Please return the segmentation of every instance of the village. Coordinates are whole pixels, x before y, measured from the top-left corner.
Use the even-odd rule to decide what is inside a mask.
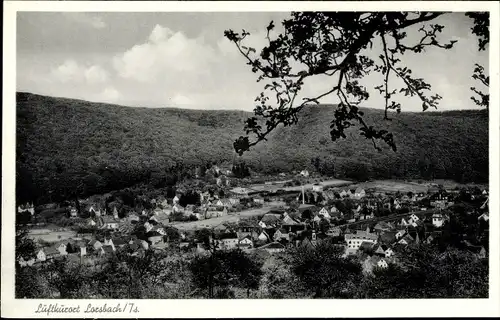
[[[227,250],[240,249],[246,252],[258,252],[268,256],[281,253],[292,247],[313,247],[325,240],[342,248],[345,256],[357,257],[363,262],[366,269],[387,268],[390,263],[395,263],[405,247],[414,243],[438,244],[454,212],[455,203],[465,201],[471,203],[466,213],[483,229],[487,228],[489,218],[488,207],[488,190],[476,188],[448,188],[432,185],[424,192],[381,191],[374,188],[353,187],[353,182],[311,179],[307,170],[295,174],[292,180],[281,180],[284,174],[262,184],[231,187],[238,180],[220,172],[215,184],[225,193],[196,190],[188,190],[192,194],[199,194],[199,205],[194,204],[180,205],[187,190],[177,192],[173,198],[159,196],[148,199],[149,205],[142,205],[128,212],[123,212],[123,208],[88,199],[79,201],[79,210],[73,205],[50,210],[63,213],[64,226],[53,222],[49,230],[46,223],[37,223],[36,216],[50,209],[37,213],[33,204],[19,205],[17,214],[27,216],[30,237],[37,242],[36,256],[18,261],[21,266],[37,266],[52,260],[66,258],[72,262],[87,265],[93,265],[120,251],[140,257],[148,250],[158,250],[181,254],[206,254],[215,250]],[[461,241],[465,249],[475,253],[480,258],[484,258],[487,251],[480,240],[486,236],[483,232],[474,237],[464,234]]]

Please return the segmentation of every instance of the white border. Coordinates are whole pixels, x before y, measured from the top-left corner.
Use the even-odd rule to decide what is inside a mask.
[[[499,188],[499,83],[499,2],[488,2],[444,1],[440,2],[362,1],[346,2],[189,2],[103,1],[37,1],[4,1],[3,86],[2,214],[1,315],[7,317],[48,317],[34,313],[39,303],[78,304],[84,309],[87,302],[115,304],[116,300],[14,300],[14,254],[13,250],[15,207],[15,150],[16,32],[16,11],[114,11],[127,12],[192,11],[287,11],[295,10],[334,11],[417,11],[421,10],[432,11],[490,11],[490,67],[491,89],[489,134],[490,150],[490,209],[493,213],[490,217],[490,299],[388,300],[184,300],[126,300],[130,302],[136,302],[140,309],[139,314],[52,314],[50,318],[67,317],[71,318],[92,317],[112,318],[163,317],[219,317],[338,317],[423,316],[500,316],[499,276],[500,272],[499,235]]]

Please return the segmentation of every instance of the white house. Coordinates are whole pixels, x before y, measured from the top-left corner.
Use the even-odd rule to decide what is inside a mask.
[[[394,251],[390,248],[388,247],[385,251],[385,257],[388,258],[392,257],[394,255]]]
[[[402,217],[401,224],[403,226],[407,226],[411,224],[409,223],[403,218]]]
[[[359,199],[363,198],[366,194],[365,190],[359,187],[355,190],[354,197]]]
[[[432,216],[432,224],[436,227],[442,227],[443,223],[444,223],[444,219],[442,214],[438,213],[434,213]]]
[[[153,225],[148,222],[147,222],[143,224],[145,225],[144,226],[146,230],[146,233],[150,232],[151,230],[152,232],[153,226]]]
[[[42,249],[38,251],[37,255],[37,259],[40,261],[46,261],[46,256],[44,251],[42,250],[44,249]]]
[[[489,216],[488,213],[485,213],[481,214],[478,218],[478,220],[482,220],[487,221],[489,220]]]
[[[352,249],[356,250],[360,247],[363,242],[367,242],[375,244],[377,241],[377,235],[363,231],[358,231],[354,234],[349,233],[344,235],[347,246],[347,249]]]
[[[303,170],[300,172],[300,176],[301,175],[304,177],[309,177],[309,172],[307,170]]]
[[[77,217],[77,212],[76,208],[71,208],[70,212],[70,216],[73,217]]]
[[[420,220],[418,216],[416,214],[412,214],[410,217],[411,221],[416,222]]]
[[[178,203],[180,199],[179,198],[177,195],[173,198],[173,203],[174,205]]]
[[[397,240],[398,240],[403,237],[406,233],[406,231],[405,230],[401,230],[399,231],[395,234],[396,241]]]
[[[114,252],[115,250],[116,252],[116,249],[112,239],[105,239],[104,242],[104,246],[110,246]]]
[[[60,243],[56,248],[56,250],[58,250],[60,255],[65,255],[69,254],[67,252],[67,244],[65,243]]]
[[[253,243],[251,239],[248,237],[242,238],[244,239],[239,240],[238,247],[251,248],[253,247]]]
[[[377,264],[378,267],[381,268],[388,268],[388,265],[386,261],[384,260],[386,259],[380,259]]]
[[[270,239],[269,235],[264,231],[263,231],[259,234],[258,239],[258,240],[263,241],[269,241]]]
[[[323,190],[323,185],[322,185],[318,183],[317,183],[312,186],[312,190],[315,192],[322,192]]]
[[[118,227],[119,221],[115,220],[113,217],[107,216],[105,216],[101,219],[103,219],[103,223],[104,223],[103,227],[106,229],[114,230],[119,228]]]
[[[328,219],[332,218],[331,217],[328,211],[324,206],[319,212],[318,214],[323,216],[324,217]]]

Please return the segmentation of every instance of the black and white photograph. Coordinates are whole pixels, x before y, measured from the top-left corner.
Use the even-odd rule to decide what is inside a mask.
[[[369,306],[399,304],[398,300],[459,299],[487,302],[498,296],[498,162],[498,102],[498,88],[491,90],[493,104],[490,109],[490,76],[498,86],[498,51],[490,52],[490,31],[498,49],[498,4],[464,2],[466,10],[440,4],[439,8],[401,10],[396,6],[343,4],[342,10],[323,1],[320,10],[282,5],[280,10],[267,11],[264,4],[245,11],[234,2],[224,10],[199,10],[193,2],[190,10],[140,10],[121,10],[119,5],[101,11],[90,5],[50,11],[39,4],[38,10],[19,10],[10,16],[14,23],[10,93],[12,104],[4,104],[4,138],[7,124],[12,130],[3,147],[3,159],[10,153],[11,172],[3,164],[3,186],[12,189],[9,203],[2,201],[2,278],[9,276],[15,301],[33,301],[31,315],[58,317],[72,311],[71,302],[85,300],[78,312],[123,312],[125,316],[138,316],[141,300],[282,300],[285,306],[296,300],[328,299],[334,303],[371,300]],[[11,250],[11,262],[5,263],[5,250]]]

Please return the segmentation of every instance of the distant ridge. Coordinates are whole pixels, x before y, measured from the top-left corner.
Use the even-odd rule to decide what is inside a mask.
[[[79,187],[78,192],[91,193],[145,181],[179,170],[179,166],[192,167],[210,162],[231,162],[234,154],[232,142],[243,133],[243,122],[251,113],[243,111],[221,110],[197,110],[174,108],[136,108],[64,98],[57,98],[22,92],[16,94],[17,120],[17,141],[18,195],[25,198],[30,192],[45,198],[50,190],[59,194],[69,194]],[[332,142],[329,138],[329,126],[335,109],[325,106],[309,106],[301,111],[301,118],[296,126],[280,128],[266,141],[242,157],[255,171],[276,172],[296,170],[306,167],[313,169],[314,158],[319,158],[318,169],[341,178],[356,178],[356,174],[365,174],[369,178],[444,178],[484,182],[488,180],[488,113],[484,110],[449,111],[426,113],[405,112],[393,115],[393,121],[383,121],[383,110],[362,108],[367,122],[377,127],[383,127],[394,133],[398,149],[397,154],[384,147],[384,152],[377,152],[370,143],[361,137],[355,128],[349,131],[348,139]]]

